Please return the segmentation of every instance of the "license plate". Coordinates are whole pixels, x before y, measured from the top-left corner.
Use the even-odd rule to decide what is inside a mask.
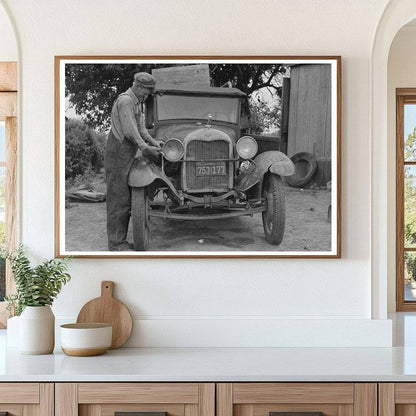
[[[226,174],[226,163],[224,162],[197,162],[196,165],[196,176],[225,176]]]

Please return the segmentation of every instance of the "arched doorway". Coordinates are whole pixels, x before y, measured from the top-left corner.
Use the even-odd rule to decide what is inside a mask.
[[[391,290],[391,276],[392,265],[395,261],[395,252],[391,244],[391,225],[395,220],[395,210],[390,202],[395,200],[394,189],[390,186],[391,168],[389,150],[389,141],[396,139],[388,136],[388,121],[389,117],[388,106],[388,58],[391,45],[396,34],[402,27],[416,17],[416,3],[412,0],[393,0],[388,3],[380,20],[374,39],[371,58],[371,123],[372,153],[371,164],[372,186],[371,226],[372,232],[371,242],[372,268],[372,319],[386,319],[388,308],[387,302],[388,294]]]

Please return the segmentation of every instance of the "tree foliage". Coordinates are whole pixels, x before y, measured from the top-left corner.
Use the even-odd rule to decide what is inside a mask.
[[[112,105],[117,96],[126,90],[132,85],[133,75],[137,72],[143,71],[151,73],[152,69],[165,67],[180,66],[184,65],[162,64],[67,64],[65,70],[66,95],[77,111],[89,125],[97,129],[106,130],[109,126]],[[277,96],[281,96],[282,77],[287,75],[289,70],[287,66],[276,64],[217,64],[209,64],[210,81],[211,85],[219,87],[229,83],[243,91],[250,98],[254,92],[267,88]],[[249,114],[249,105],[247,100],[243,106],[243,113]]]
[[[68,119],[65,124],[65,178],[70,179],[80,175],[84,175],[88,171],[99,172],[103,165],[105,142],[105,137],[103,133],[98,133],[93,129],[80,120]]]
[[[280,131],[281,123],[281,118],[282,114],[280,104],[280,100],[275,104],[271,106],[263,100],[259,98],[259,99],[250,100],[249,103],[251,116],[250,120],[251,133],[258,134],[266,133],[269,134],[278,135]]]
[[[133,77],[136,72],[148,72],[157,67],[163,67],[169,65],[133,64],[67,64],[65,68],[65,82],[66,94],[79,113],[89,125],[99,129],[108,127],[108,122],[111,112],[112,105],[117,96],[126,90],[132,85]]]
[[[272,88],[280,97],[282,85],[281,79],[283,75],[287,74],[288,70],[287,66],[279,64],[214,64],[210,66],[210,74],[212,82],[212,86],[221,86],[230,81],[231,82],[235,81],[235,87],[246,93],[250,97],[254,92],[264,88]]]
[[[405,166],[404,198],[405,202],[405,244],[407,246],[416,244],[416,178],[412,166]],[[405,142],[405,160],[416,160],[416,126],[410,135],[409,134]]]
[[[416,179],[412,166],[405,166],[404,196],[405,204],[405,227],[404,231],[405,237],[405,246],[408,247],[416,246]],[[405,142],[405,160],[416,160],[416,126],[411,134],[409,134]],[[405,257],[405,273],[407,279],[415,280],[416,276],[416,256],[409,252]]]
[[[416,127],[415,127],[412,133],[410,133],[405,141],[405,152],[404,159],[407,161],[412,160],[416,160]]]

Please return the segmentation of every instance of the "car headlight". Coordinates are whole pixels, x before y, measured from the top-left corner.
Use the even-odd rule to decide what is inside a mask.
[[[236,146],[236,150],[239,156],[244,159],[250,159],[254,157],[257,153],[258,149],[257,141],[256,143],[255,139],[249,136],[242,136],[237,142]]]
[[[184,154],[184,147],[181,141],[177,139],[173,138],[168,140],[164,143],[162,150],[164,156],[168,161],[172,162],[176,162],[180,160],[183,156]]]

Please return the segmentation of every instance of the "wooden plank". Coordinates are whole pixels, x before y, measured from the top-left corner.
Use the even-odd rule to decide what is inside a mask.
[[[10,403],[33,404],[38,404],[40,399],[39,388],[39,383],[0,383],[0,403]]]
[[[416,383],[396,383],[395,386],[395,403],[398,404],[415,404],[416,402]]]
[[[200,383],[199,386],[199,416],[215,416],[215,383]]]
[[[355,383],[354,386],[354,395],[355,399],[354,404],[354,415],[361,416],[377,416],[377,383]]]
[[[107,383],[103,384],[93,383],[80,383],[78,386],[78,402],[82,403],[152,403],[193,403],[197,404],[199,401],[199,389],[197,383],[168,383],[164,384],[158,383]]]
[[[56,383],[55,386],[55,416],[78,416],[78,409],[77,384],[73,383]]]
[[[41,416],[54,416],[54,389],[55,387],[53,383],[41,383],[39,387],[40,397],[39,412]]]
[[[395,388],[394,383],[380,383],[379,386],[378,403],[379,401],[379,416],[395,416]]]
[[[17,114],[17,94],[14,92],[0,92],[0,121],[4,121],[7,117],[15,117]]]
[[[262,403],[354,403],[353,383],[243,383],[235,383],[233,386],[233,397],[234,403],[245,403],[249,404]]]
[[[289,119],[289,115],[290,93],[290,78],[288,77],[284,77],[282,81],[282,112],[281,131],[281,135],[285,142],[287,142],[288,125]]]
[[[299,99],[298,95],[299,87],[299,69],[300,68],[296,67],[291,68],[290,81],[290,95],[289,104],[288,137],[288,156],[291,156],[296,153],[297,122],[298,104]]]
[[[331,82],[331,73],[329,72],[328,88],[327,91],[325,107],[326,108],[325,127],[324,132],[325,142],[324,146],[323,157],[328,158],[332,158],[332,104],[331,87],[332,89]],[[341,153],[341,148],[338,148],[338,153]]]
[[[17,92],[17,62],[0,62],[0,91],[5,92]]]
[[[216,386],[216,391],[217,401],[216,406],[217,412],[217,416],[233,416],[233,387],[232,383],[218,383]]]
[[[198,64],[194,65],[190,65],[177,67],[170,67],[155,69],[152,70],[152,75],[156,78],[157,82],[156,87],[182,86],[197,87],[209,87],[210,83],[209,68],[208,64]]]
[[[296,153],[301,151],[305,151],[313,153],[309,128],[310,118],[309,114],[310,110],[311,94],[312,92],[309,85],[307,76],[307,72],[301,64],[299,74],[299,89],[298,93],[299,97],[298,102],[297,127],[296,148]]]
[[[320,66],[318,65],[312,65],[307,67],[309,68],[307,80],[308,84],[307,88],[310,90],[308,108],[304,109],[307,111],[304,115],[308,114],[309,122],[305,125],[309,139],[309,146],[310,152],[317,157],[322,155],[323,149],[323,139],[322,130],[324,123],[322,119],[324,114],[321,99],[322,80]]]

